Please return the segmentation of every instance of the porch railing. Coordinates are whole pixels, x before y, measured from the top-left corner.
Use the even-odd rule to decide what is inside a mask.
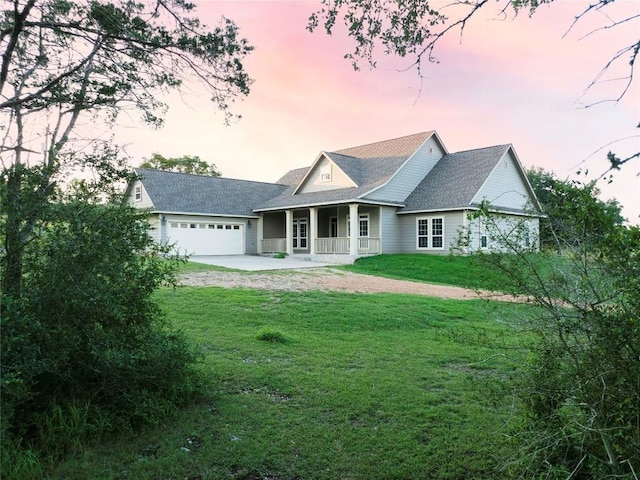
[[[269,239],[262,239],[262,252],[269,253],[286,252],[286,238],[273,238]]]
[[[333,237],[329,238],[320,238],[316,239],[315,247],[316,253],[321,254],[348,254],[350,251],[350,239],[347,237]]]
[[[317,238],[315,241],[315,252],[318,254],[350,254],[350,237],[331,237],[329,238]],[[380,253],[380,239],[372,237],[360,237],[358,240],[358,254],[375,254]],[[286,238],[262,239],[262,251],[267,253],[286,252]]]
[[[380,239],[371,237],[359,237],[358,240],[358,253],[380,253]]]

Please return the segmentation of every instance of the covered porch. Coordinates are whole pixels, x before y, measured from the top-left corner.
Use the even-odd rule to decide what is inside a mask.
[[[300,254],[312,257],[319,255],[345,255],[355,258],[359,256],[379,254],[381,250],[380,231],[381,208],[377,206],[349,204],[305,208],[287,209],[282,211],[266,212],[262,214],[258,232],[260,253],[277,253],[282,252],[292,255]]]

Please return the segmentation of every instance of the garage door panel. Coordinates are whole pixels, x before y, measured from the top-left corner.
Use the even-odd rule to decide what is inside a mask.
[[[175,222],[170,222],[167,238],[169,243],[175,243],[180,252],[198,255],[223,255],[244,254],[244,226],[236,224],[197,223]]]

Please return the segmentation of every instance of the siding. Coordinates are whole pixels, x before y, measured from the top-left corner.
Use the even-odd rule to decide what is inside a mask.
[[[445,255],[450,253],[451,246],[456,244],[459,234],[464,224],[466,214],[462,211],[453,211],[453,212],[399,215],[400,223],[400,230],[399,241],[400,253],[415,253],[436,254]],[[424,217],[444,217],[444,242],[445,248],[441,250],[433,249],[417,249],[417,218]]]
[[[355,187],[355,183],[332,161],[323,155],[315,164],[297,193],[309,193],[336,189],[341,188]],[[321,175],[327,172],[331,172],[331,181],[322,181]]]
[[[473,199],[471,204],[478,204],[484,200],[489,201],[492,206],[521,211],[525,210],[529,194],[526,182],[521,175],[521,171],[510,149],[496,166],[483,185]]]
[[[442,157],[445,153],[440,146],[435,136],[431,136],[407,161],[387,183],[366,197],[383,201],[400,202],[405,200],[434,166]]]
[[[480,239],[482,235],[487,235],[487,244],[486,251],[503,251],[504,249],[491,237],[495,235],[495,227],[504,232],[516,231],[516,226],[524,221],[529,230],[530,242],[530,246],[536,250],[539,250],[539,219],[535,218],[511,215],[505,215],[499,217],[496,223],[496,227],[490,226],[482,227],[480,219],[475,219],[468,222],[468,227],[470,236],[469,251],[475,251],[481,249]],[[488,225],[485,219],[483,224]]]
[[[397,208],[393,207],[381,207],[381,245],[382,253],[385,254],[400,253],[402,250],[400,246],[400,227],[401,217],[395,213]]]
[[[131,186],[128,192],[126,199],[127,203],[136,208],[145,209],[153,209],[154,206],[147,193],[146,190],[140,181],[135,181]],[[137,201],[135,199],[135,191],[138,186],[142,186],[142,196],[141,200]]]

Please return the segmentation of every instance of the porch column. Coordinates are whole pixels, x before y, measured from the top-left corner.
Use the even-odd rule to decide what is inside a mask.
[[[358,214],[358,204],[349,204],[350,230],[350,255],[356,256],[358,252],[359,221]]]
[[[255,223],[257,242],[257,254],[263,254],[263,240],[264,236],[263,232],[264,226],[264,215],[260,214],[259,218],[253,223]]]
[[[309,243],[310,255],[314,255],[316,251],[316,247],[315,242],[317,235],[317,207],[310,207],[309,212],[310,217],[309,220],[310,223],[309,228]]]
[[[293,210],[285,210],[285,223],[286,253],[291,256],[293,253],[292,229],[293,225]]]

